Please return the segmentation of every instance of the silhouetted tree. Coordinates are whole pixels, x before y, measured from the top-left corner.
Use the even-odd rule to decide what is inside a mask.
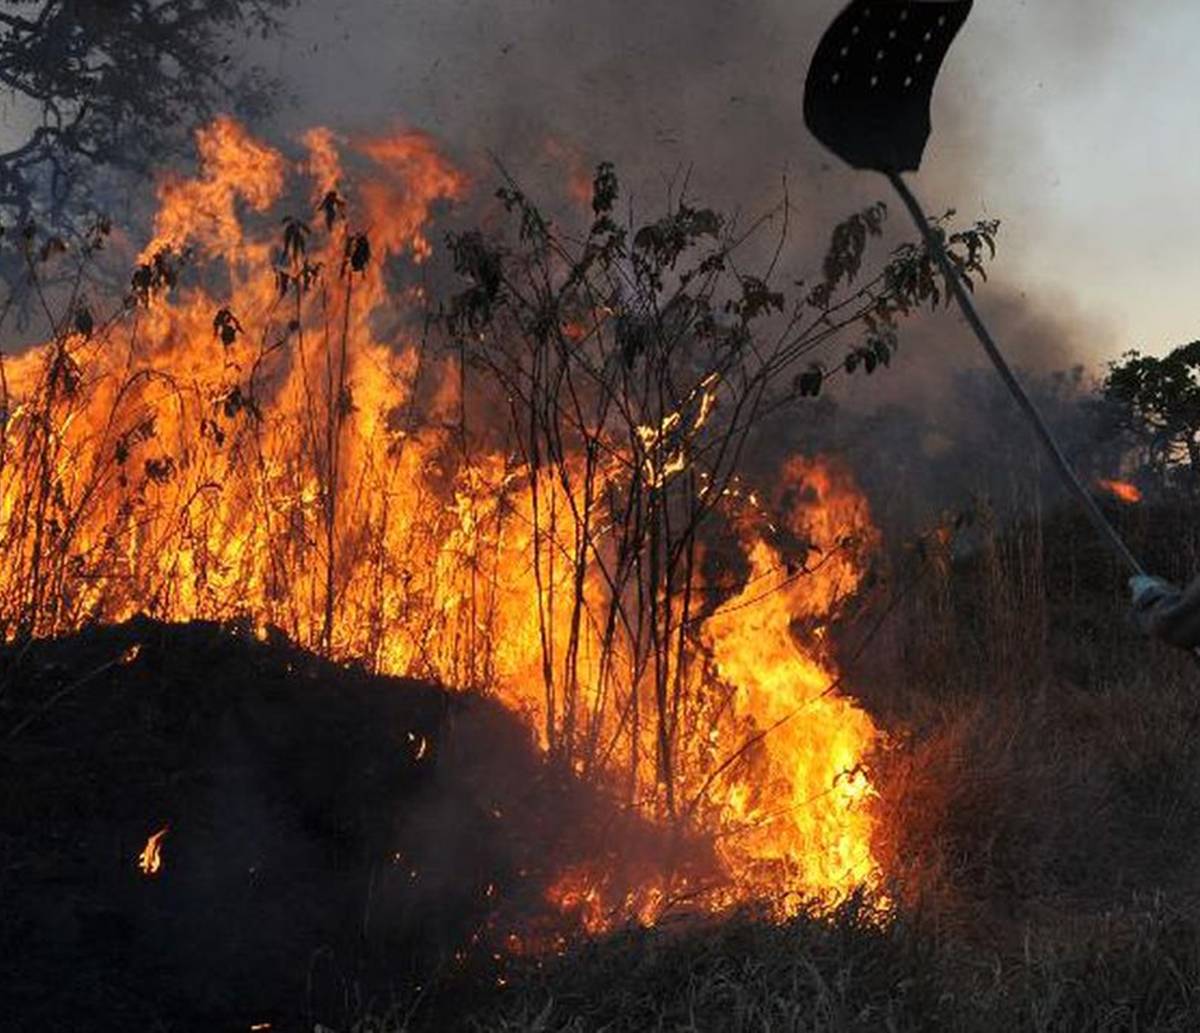
[[[658,219],[641,224],[619,215],[619,185],[613,166],[602,162],[593,178],[592,225],[582,236],[562,231],[511,180],[497,195],[514,221],[508,238],[475,230],[450,236],[449,248],[465,286],[450,303],[448,326],[465,366],[499,388],[510,410],[511,446],[520,456],[531,517],[532,567],[546,605],[536,614],[543,643],[544,737],[552,757],[580,774],[598,770],[610,761],[610,721],[629,744],[626,778],[631,798],[643,789],[640,759],[650,749],[666,812],[684,815],[693,804],[678,798],[681,751],[698,746],[691,734],[712,698],[691,692],[687,674],[700,624],[718,599],[701,585],[700,566],[718,550],[714,529],[757,518],[757,505],[740,477],[766,415],[819,401],[830,377],[872,374],[890,365],[904,319],[947,298],[940,272],[925,247],[904,243],[876,266],[867,255],[870,243],[882,237],[887,209],[879,203],[851,215],[834,228],[818,282],[775,286],[790,222],[787,197],[774,213],[780,236],[756,275],[743,268],[745,245],[768,221],[738,228],[723,214],[674,195]],[[939,219],[952,260],[966,273],[981,276],[998,225],[985,221],[951,234]],[[598,690],[580,676],[589,650],[588,629],[596,629],[595,654],[602,658]],[[779,548],[801,572],[811,550],[772,529]],[[572,586],[556,596],[545,588],[563,568],[571,569]],[[554,620],[570,630],[567,646],[555,653]],[[594,574],[603,591],[587,590]]]
[[[1145,462],[1157,476],[1168,480],[1179,473],[1191,492],[1200,490],[1200,340],[1176,348],[1162,358],[1143,355],[1136,351],[1127,352],[1121,362],[1111,364],[1103,386],[1104,397],[1112,406],[1119,429],[1129,436],[1134,447],[1144,450]]]
[[[276,14],[291,0],[10,0],[0,3],[0,84],[14,102],[14,121],[23,125],[0,156],[0,212],[21,223],[35,215],[58,222],[64,215],[85,170],[101,165],[140,168],[151,158],[157,158],[197,120],[236,97],[266,96],[266,83],[253,73],[238,72],[231,56],[233,40],[252,32],[265,34],[277,26]]]

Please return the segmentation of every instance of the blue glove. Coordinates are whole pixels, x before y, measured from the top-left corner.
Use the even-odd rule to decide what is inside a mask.
[[[1176,587],[1164,579],[1155,576],[1145,575],[1136,575],[1129,578],[1128,584],[1131,592],[1132,605],[1135,611],[1142,611],[1164,598],[1179,594]]]

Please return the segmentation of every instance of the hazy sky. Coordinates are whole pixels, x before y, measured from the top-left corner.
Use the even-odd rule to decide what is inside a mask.
[[[577,150],[588,165],[602,157],[616,162],[626,184],[652,212],[666,179],[690,167],[693,195],[720,207],[762,212],[779,197],[784,174],[808,238],[817,242],[838,217],[862,202],[890,196],[880,176],[849,171],[821,150],[802,125],[801,88],[811,51],[843,0],[296,0],[285,37],[255,46],[253,57],[284,77],[294,98],[272,131],[283,134],[317,122],[349,135],[405,125],[429,130],[465,165],[488,178],[487,151],[497,153],[527,182],[562,173],[544,146],[551,137]],[[1200,336],[1200,308],[1194,301],[1200,279],[1200,100],[1200,2],[1192,0],[980,0],[951,52],[935,97],[934,134],[915,185],[932,211],[954,206],[965,219],[986,216],[1002,220],[1001,251],[982,305],[1009,319],[1021,311],[1040,329],[1027,336],[1052,366],[1069,355],[1094,365],[1132,346],[1155,352]],[[0,102],[0,125],[23,122],[19,110]]]
[[[525,163],[549,134],[580,148],[590,158],[611,158],[646,189],[683,166],[693,165],[695,190],[721,203],[769,203],[786,172],[794,200],[828,219],[863,198],[887,196],[886,184],[867,173],[852,173],[826,157],[804,131],[800,114],[801,83],[818,34],[842,5],[836,0],[311,0],[294,14],[289,39],[273,45],[266,62],[284,71],[301,103],[288,122],[321,121],[348,132],[409,123],[437,133],[464,161],[488,147]],[[939,82],[932,143],[916,185],[932,208],[956,207],[962,215],[999,217],[1003,224],[997,280],[1061,323],[1082,358],[1105,359],[1132,345],[1156,350],[1200,336],[1200,314],[1192,301],[1200,278],[1200,217],[1195,180],[1200,176],[1200,4],[1192,0],[978,0]]]
[[[959,79],[972,79],[972,92],[993,138],[986,159],[970,169],[970,191],[956,201],[965,212],[984,205],[1005,223],[1004,277],[1034,293],[1067,293],[1082,310],[1099,317],[1102,334],[1122,347],[1137,344],[1153,351],[1200,336],[1200,250],[1192,243],[1200,230],[1200,104],[1200,65],[1195,58],[1200,35],[1200,5],[1189,0],[1141,0],[1137,4],[1088,0],[980,0],[951,60]],[[940,162],[954,159],[948,142],[930,153]]]

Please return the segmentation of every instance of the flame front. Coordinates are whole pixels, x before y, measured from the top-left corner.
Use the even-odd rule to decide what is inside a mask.
[[[678,619],[680,652],[656,651],[647,632],[627,620],[608,572],[622,562],[613,520],[578,535],[579,484],[605,487],[632,468],[653,493],[689,475],[689,443],[713,416],[719,384],[706,377],[675,413],[636,431],[625,452],[604,461],[569,455],[562,476],[532,467],[509,447],[466,448],[458,433],[464,372],[453,357],[433,357],[424,337],[419,270],[433,252],[426,233],[435,207],[466,196],[468,183],[426,136],[412,131],[346,145],[324,129],[307,133],[303,159],[291,161],[224,118],[198,133],[199,172],[163,181],[152,239],[140,254],[129,301],[97,333],[75,321],[44,345],[5,363],[6,417],[0,425],[0,613],[5,635],[62,633],[92,620],[122,620],[142,611],[166,619],[248,620],[332,657],[493,693],[527,719],[550,756],[626,797],[648,820],[679,823],[714,840],[724,873],[718,885],[690,886],[679,872],[647,871],[632,888],[598,864],[564,873],[549,895],[594,930],[620,919],[650,921],[681,896],[712,908],[763,898],[784,915],[811,901],[830,903],[879,878],[872,856],[872,790],[863,764],[878,735],[868,715],[846,697],[823,640],[825,623],[857,585],[875,535],[865,504],[849,478],[826,464],[795,458],[783,470],[781,505],[788,533],[803,537],[817,560],[792,568],[764,529],[750,521],[739,534],[749,576],[699,622]],[[308,183],[301,206],[318,219],[285,221],[280,248],[278,208],[298,178]],[[150,838],[138,864],[148,876],[160,870],[163,829]],[[646,717],[673,692],[669,736]],[[365,170],[351,200],[343,195],[350,159]],[[415,275],[389,277],[387,258]]]
[[[786,914],[794,911],[810,897],[835,901],[857,886],[873,886],[877,873],[871,851],[872,815],[864,805],[872,790],[863,766],[864,751],[877,737],[869,716],[839,693],[839,678],[828,662],[801,648],[791,629],[794,622],[814,622],[818,638],[824,627],[819,623],[857,589],[860,578],[859,557],[875,536],[865,504],[846,475],[796,457],[783,469],[783,482],[805,491],[788,516],[805,534],[816,556],[815,569],[790,572],[766,542],[754,542],[750,550],[751,574],[744,590],[707,621],[704,632],[721,677],[736,687],[734,717],[763,732],[760,754],[725,794],[722,824],[746,831],[728,838],[725,850],[730,869],[761,880],[756,888],[771,895]]]

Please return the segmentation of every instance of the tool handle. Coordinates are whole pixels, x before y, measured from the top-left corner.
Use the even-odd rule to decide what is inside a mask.
[[[1064,482],[1080,503],[1093,526],[1133,574],[1145,574],[1144,569],[1117,532],[1105,517],[1093,497],[1081,483],[1034,403],[1012,371],[976,310],[959,274],[943,248],[940,238],[934,233],[920,204],[899,173],[890,171],[885,173],[906,206],[929,250],[941,267],[947,285],[968,323],[996,369],[1030,422]]]

